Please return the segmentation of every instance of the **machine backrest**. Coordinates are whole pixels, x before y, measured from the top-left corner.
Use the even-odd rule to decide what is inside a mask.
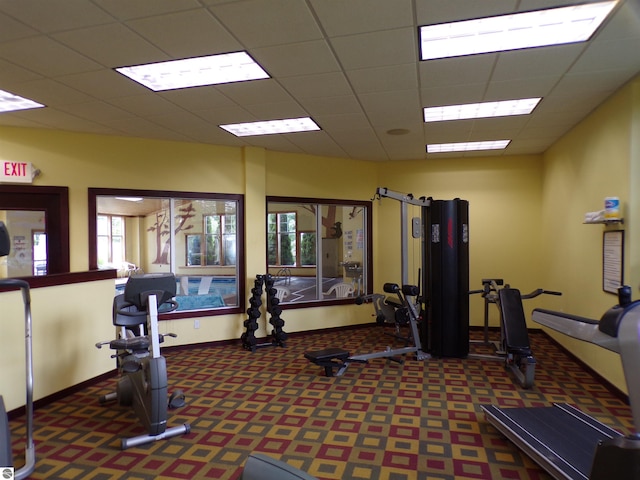
[[[520,290],[506,287],[498,290],[499,304],[504,327],[504,331],[507,348],[528,350],[530,347],[525,315]]]
[[[242,473],[240,480],[317,480],[316,478],[281,461],[272,458],[266,455],[258,453],[253,453],[249,455]]]
[[[176,279],[174,274],[170,273],[164,274],[147,274],[130,277],[125,285],[124,296],[124,301],[133,304],[141,311],[147,310],[147,299],[149,295],[156,294],[158,306],[166,302],[176,296]]]
[[[8,255],[10,252],[10,240],[9,233],[4,222],[0,221],[0,257]]]

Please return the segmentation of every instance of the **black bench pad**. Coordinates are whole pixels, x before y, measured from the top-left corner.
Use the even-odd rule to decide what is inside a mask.
[[[333,359],[340,360],[346,360],[350,356],[349,352],[343,349],[339,348],[329,348],[321,350],[306,352],[304,354],[305,358],[315,363],[324,362],[329,361]]]

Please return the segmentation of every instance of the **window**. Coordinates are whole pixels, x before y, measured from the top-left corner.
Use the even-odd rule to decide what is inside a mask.
[[[236,215],[232,214],[224,214],[220,215],[204,215],[203,234],[187,234],[186,239],[186,250],[187,266],[236,265]]]
[[[103,269],[109,266],[112,268],[120,268],[125,260],[125,221],[123,216],[109,215],[98,215],[97,220],[97,226],[98,268]]]
[[[150,273],[171,272],[176,274],[178,310],[168,316],[175,318],[243,312],[244,302],[244,268],[243,195],[90,188],[89,193],[90,268],[113,268],[117,269],[116,292],[123,287],[129,275],[140,272]]]
[[[275,276],[275,288],[286,288],[289,293],[282,302],[289,305],[314,306],[322,302],[340,302],[345,300],[334,293],[333,285],[344,283],[351,286],[349,296],[353,298],[368,291],[372,282],[371,255],[371,202],[267,197],[267,256],[269,273]]]
[[[43,231],[32,231],[32,240],[33,276],[41,276],[47,274],[47,248],[46,233]]]
[[[281,213],[272,213],[268,214],[268,232],[267,245],[270,265],[279,266],[293,266],[298,265],[296,250],[296,212],[283,212]]]

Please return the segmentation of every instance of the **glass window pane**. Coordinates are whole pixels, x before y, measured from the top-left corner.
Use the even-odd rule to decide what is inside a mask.
[[[302,303],[322,300],[336,301],[335,293],[325,294],[335,283],[346,283],[354,289],[351,297],[368,291],[365,283],[370,262],[370,256],[367,251],[370,216],[368,209],[371,203],[365,201],[356,203],[346,202],[342,204],[332,201],[325,203],[308,203],[301,199],[290,201],[274,200],[275,196],[268,199],[267,235],[267,251],[270,271],[281,283],[286,281],[289,289],[295,289],[296,295],[284,299],[284,303]]]
[[[158,197],[142,197],[133,190],[128,190],[126,197],[119,190],[118,195],[96,195],[96,228],[99,217],[121,217],[121,222],[114,221],[112,234],[96,238],[96,244],[101,265],[109,247],[113,250],[108,255],[121,255],[126,262],[135,264],[137,269],[146,273],[172,272],[176,275],[178,311],[209,310],[225,308],[225,313],[238,311],[241,296],[239,272],[243,246],[242,218],[237,217],[242,196],[225,194],[205,194],[195,197],[191,192],[186,198],[170,192],[158,192]]]
[[[109,216],[99,215],[97,218],[97,234],[100,235],[109,235],[110,233],[110,227]]]

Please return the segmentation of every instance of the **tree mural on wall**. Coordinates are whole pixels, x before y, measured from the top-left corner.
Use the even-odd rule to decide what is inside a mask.
[[[151,263],[161,265],[169,265],[170,241],[170,227],[169,208],[156,212],[156,217],[155,224],[148,228],[147,231],[156,233],[156,257]],[[189,230],[195,227],[193,224],[185,225],[188,220],[195,216],[195,209],[190,201],[186,206],[180,207],[176,216],[176,226],[174,231],[174,235],[184,230]],[[169,238],[163,238],[169,236]]]
[[[328,208],[327,215],[322,217],[321,221],[326,233],[328,238],[339,238],[342,234],[340,226],[341,226],[340,222],[336,223],[336,211],[337,209],[335,205],[329,205]],[[311,212],[315,217],[316,213],[316,209],[315,205],[304,205],[303,208]]]

